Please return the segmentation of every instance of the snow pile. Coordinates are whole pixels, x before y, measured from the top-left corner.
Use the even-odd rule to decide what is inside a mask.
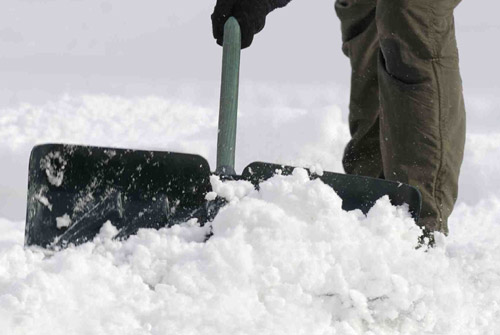
[[[213,192],[206,195],[208,200],[225,197],[230,203],[216,218],[211,227],[200,227],[194,222],[159,231],[141,231],[139,235],[123,242],[111,240],[117,231],[107,222],[96,242],[53,254],[23,247],[24,222],[15,223],[0,218],[0,326],[3,334],[264,334],[355,334],[370,335],[403,334],[500,334],[500,209],[498,164],[500,152],[500,137],[496,128],[482,129],[477,116],[470,123],[460,188],[461,199],[450,219],[450,237],[438,237],[437,246],[433,250],[415,249],[419,232],[403,208],[394,208],[383,198],[366,217],[358,212],[343,212],[336,194],[319,181],[310,181],[300,169],[291,177],[278,176],[263,184],[259,193],[245,182],[223,182],[212,176]],[[21,104],[17,109],[0,109],[0,158],[3,162],[0,183],[0,217],[14,212],[21,219],[25,212],[26,166],[30,147],[39,142],[66,142],[107,146],[168,149],[201,154],[214,166],[217,125],[216,107],[153,97],[130,98],[104,95],[68,96],[41,105]],[[327,170],[339,171],[343,148],[348,138],[348,128],[335,98],[319,98],[314,107],[306,107],[311,99],[279,101],[270,100],[276,93],[263,86],[269,97],[258,92],[245,98],[256,106],[243,103],[238,123],[237,170],[256,160],[307,166],[318,173]],[[61,177],[48,171],[56,186]],[[71,223],[62,216],[58,219],[61,226]],[[210,230],[214,234],[207,243],[202,243]],[[47,198],[39,198],[41,202],[51,205]]]
[[[292,176],[277,176],[263,183],[259,192],[253,190],[244,182],[222,183],[213,177],[214,190],[230,201],[210,226],[200,227],[193,221],[168,229],[144,231],[124,242],[111,240],[117,230],[107,221],[96,241],[51,255],[33,249],[23,250],[21,226],[0,224],[8,230],[0,238],[0,327],[5,334],[320,334],[495,334],[500,331],[500,226],[497,219],[500,215],[500,202],[483,205],[490,210],[479,215],[464,205],[457,209],[463,220],[450,238],[438,238],[437,247],[431,250],[414,248],[420,233],[404,207],[394,208],[385,197],[380,200],[365,218],[360,211],[346,212],[341,210],[341,201],[334,191],[318,180],[310,181],[304,170],[297,169]],[[207,242],[203,242],[210,229],[214,234]]]

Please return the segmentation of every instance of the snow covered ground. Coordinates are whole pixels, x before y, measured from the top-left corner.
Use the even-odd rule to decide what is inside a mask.
[[[36,143],[61,142],[107,146],[171,150],[201,154],[215,166],[218,84],[220,50],[212,44],[207,16],[212,4],[205,3],[192,12],[185,1],[153,1],[145,8],[130,0],[121,6],[105,0],[90,3],[61,1],[34,2],[7,0],[0,5],[0,60],[0,234],[0,327],[2,334],[134,334],[356,334],[371,335],[404,334],[500,334],[500,174],[500,140],[498,67],[491,66],[499,55],[493,43],[480,42],[497,35],[500,28],[491,10],[478,15],[480,9],[471,2],[463,2],[457,15],[468,116],[467,148],[460,183],[460,199],[450,220],[450,236],[438,236],[437,246],[429,251],[414,248],[419,233],[403,208],[394,208],[383,198],[366,217],[357,212],[343,212],[337,195],[318,181],[309,181],[300,169],[291,177],[277,177],[265,183],[258,194],[243,182],[222,186],[214,179],[215,190],[232,201],[212,223],[214,235],[207,243],[202,243],[208,227],[200,228],[193,222],[160,231],[144,231],[125,242],[112,241],[113,223],[106,223],[97,241],[54,254],[23,248],[27,161],[31,147]],[[266,30],[244,54],[237,147],[237,170],[256,160],[317,167],[341,172],[340,158],[349,134],[346,122],[349,66],[339,50],[338,26],[332,15],[331,1],[317,3],[316,18],[306,28],[294,24],[297,17],[309,9],[307,1],[296,1],[269,21]],[[309,38],[298,51],[286,29],[308,29]],[[202,61],[197,50],[204,50]],[[483,51],[479,62],[477,50]]]
[[[10,334],[414,334],[497,334],[500,330],[500,201],[497,190],[500,183],[495,171],[500,157],[500,133],[468,134],[468,146],[461,185],[462,198],[452,216],[450,237],[439,237],[437,247],[427,252],[415,249],[418,231],[404,209],[391,207],[385,198],[366,217],[356,212],[342,212],[339,197],[321,182],[310,182],[299,169],[293,177],[277,177],[266,183],[259,194],[241,182],[219,191],[220,195],[231,196],[232,203],[213,221],[214,236],[206,243],[202,242],[207,231],[192,222],[171,230],[145,231],[125,242],[112,241],[113,227],[108,223],[97,241],[53,255],[22,247],[24,222],[0,219],[0,327]],[[3,109],[0,118],[0,134],[3,156],[15,161],[18,155],[26,158],[33,143],[57,141],[137,148],[162,148],[203,154],[214,166],[217,110],[212,108],[152,96],[133,99],[106,95],[66,96],[42,105],[22,104],[14,109]],[[238,170],[255,159],[317,167],[339,171],[342,148],[349,135],[340,108],[333,104],[309,110],[279,104],[279,99],[249,113],[242,107],[238,143]],[[346,91],[332,85],[325,97],[318,88],[318,99],[335,101]],[[15,165],[19,170],[4,178],[25,182],[26,169],[5,159],[3,166]],[[263,94],[279,96],[268,88],[262,93],[250,89],[243,94],[243,102]],[[16,185],[18,193],[25,190]]]

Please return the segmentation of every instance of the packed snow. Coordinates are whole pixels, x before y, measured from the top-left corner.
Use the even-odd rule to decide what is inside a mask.
[[[145,230],[125,241],[112,240],[118,231],[107,221],[95,241],[55,253],[23,246],[24,222],[0,219],[0,327],[5,334],[287,334],[500,334],[500,209],[495,172],[500,154],[499,135],[469,133],[462,182],[463,197],[452,214],[449,237],[438,235],[435,249],[416,248],[420,232],[404,207],[394,207],[383,197],[365,217],[360,211],[344,212],[336,192],[318,180],[310,180],[304,170],[297,168],[292,176],[277,176],[264,183],[258,192],[248,182],[224,182],[214,176],[210,179],[214,190],[206,195],[207,201],[225,197],[228,203],[211,224],[201,227],[194,219],[170,229]],[[217,112],[209,108],[152,97],[133,99],[105,96],[65,97],[41,106],[23,105],[16,109],[2,110],[0,137],[13,139],[1,149],[13,156],[23,153],[28,157],[30,145],[53,141],[135,147],[171,147],[207,156],[213,168]],[[258,121],[262,126],[253,145],[238,137],[238,169],[257,158],[311,167],[317,171],[338,170],[342,147],[348,137],[346,123],[338,107],[332,105],[312,111],[283,108],[275,110],[270,123],[268,111],[258,111],[249,118],[244,112],[239,125],[241,132],[248,134]],[[63,216],[59,221],[60,226],[72,223]],[[38,200],[50,207],[48,198]],[[470,192],[476,195],[469,201]]]
[[[213,187],[231,201],[209,226],[201,227],[192,221],[170,229],[143,230],[125,242],[111,239],[118,231],[107,221],[94,242],[55,253],[23,248],[22,224],[1,222],[5,230],[0,241],[0,326],[11,334],[323,334],[495,334],[499,332],[500,302],[500,227],[496,220],[500,213],[500,202],[480,204],[485,210],[477,212],[466,207],[458,207],[460,219],[450,237],[439,236],[435,249],[416,248],[419,231],[404,207],[392,207],[387,198],[381,198],[366,217],[359,211],[347,212],[341,210],[341,200],[333,190],[318,180],[310,181],[305,170],[297,169],[292,176],[277,176],[263,184],[259,192],[249,189],[244,181]],[[208,241],[203,242],[210,231],[214,234]]]

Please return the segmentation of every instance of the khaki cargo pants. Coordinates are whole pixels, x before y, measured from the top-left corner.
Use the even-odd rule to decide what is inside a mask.
[[[459,172],[463,157],[465,137],[465,114],[455,34],[453,11],[461,0],[337,0],[335,5],[341,24],[344,52],[350,59],[352,70],[349,124],[352,137],[345,150],[343,162],[346,173],[383,178],[403,182],[417,187],[423,195],[423,206],[419,224],[431,231],[448,232],[447,222],[457,198]]]

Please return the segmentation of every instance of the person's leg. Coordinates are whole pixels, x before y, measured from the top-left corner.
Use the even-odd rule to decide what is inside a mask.
[[[377,0],[376,19],[380,48],[378,67],[381,105],[380,121],[381,131],[381,149],[385,178],[402,182],[418,187],[423,197],[423,206],[419,225],[424,226],[430,231],[448,232],[447,221],[457,197],[457,187],[460,168],[462,162],[465,138],[465,114],[454,26],[453,10],[460,0]]]
[[[379,51],[379,46],[375,21],[375,10],[376,0],[336,0],[335,8],[341,23],[343,46],[343,52],[349,57],[352,69],[351,84],[351,91],[349,111],[349,125],[352,138],[345,149],[343,163],[346,173],[375,177],[381,177],[383,169],[380,150],[379,129],[379,92],[377,72],[377,58]]]

